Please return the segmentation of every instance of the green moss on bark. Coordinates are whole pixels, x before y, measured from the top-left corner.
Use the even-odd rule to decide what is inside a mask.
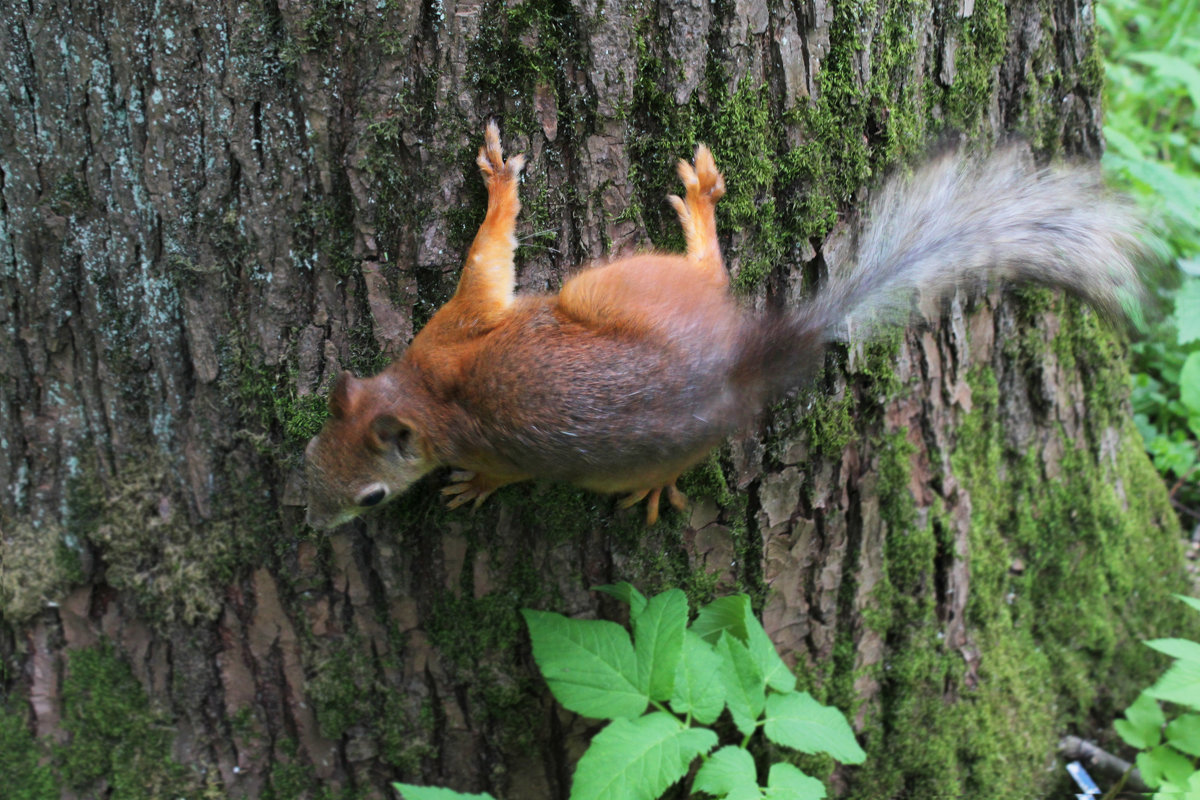
[[[3,776],[5,797],[9,800],[51,800],[60,796],[59,782],[50,766],[44,762],[48,751],[47,743],[37,741],[31,733],[24,716],[0,706],[0,776]]]
[[[118,657],[110,644],[71,652],[62,688],[63,708],[63,728],[71,737],[59,750],[57,759],[64,782],[78,791],[92,790],[101,779],[105,780],[115,796],[131,799],[187,796],[198,787],[198,777],[171,757],[172,730],[169,719],[152,708],[142,687],[126,663]]]
[[[1173,533],[1164,489],[1147,462],[1131,425],[1122,428],[1115,457],[1097,456],[1090,448],[1065,440],[1061,479],[1048,477],[1036,452],[1010,453],[997,413],[998,389],[990,371],[980,370],[972,377],[974,410],[964,420],[950,462],[971,503],[968,649],[957,653],[946,646],[931,581],[952,543],[945,537],[951,523],[934,507],[922,519],[908,501],[905,446],[885,447],[880,472],[880,497],[887,521],[886,577],[875,596],[883,611],[871,619],[890,644],[878,721],[868,724],[870,758],[855,778],[855,796],[1044,796],[1059,778],[1048,769],[1058,736],[1069,730],[1092,731],[1098,719],[1102,727],[1151,680],[1159,660],[1139,640],[1179,632],[1180,619],[1171,609],[1169,593],[1185,590],[1179,540]],[[969,675],[964,655],[979,659],[977,672]]]

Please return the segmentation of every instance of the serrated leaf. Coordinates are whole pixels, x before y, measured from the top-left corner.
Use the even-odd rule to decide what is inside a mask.
[[[587,717],[606,719],[637,716],[645,710],[649,698],[639,687],[635,653],[627,632],[620,626],[608,621],[570,619],[554,613],[523,609],[533,645],[534,658],[555,698],[567,709]]]
[[[1167,742],[1176,749],[1189,755],[1200,757],[1200,715],[1194,714],[1184,714],[1167,725],[1165,729],[1165,734]]]
[[[668,700],[672,695],[677,667],[681,657],[685,631],[687,626],[688,608],[686,596],[680,589],[671,589],[650,599],[644,611],[633,620],[633,627],[639,686],[653,700]]]
[[[656,712],[632,720],[616,719],[597,734],[577,765],[573,779],[570,800],[653,800],[686,775],[693,760],[712,749],[717,743],[717,735],[709,729],[684,727],[672,714]]]
[[[763,733],[774,742],[807,753],[825,752],[844,763],[857,764],[865,760],[866,754],[859,745],[845,716],[837,708],[821,705],[806,692],[793,692],[786,694],[771,694],[766,701],[766,719]]]
[[[1176,594],[1174,597],[1180,600],[1199,612],[1200,610],[1200,599],[1190,597]]]
[[[1165,638],[1145,641],[1146,645],[1157,651],[1179,659],[1200,663],[1200,643],[1181,638]]]
[[[1114,720],[1114,727],[1119,736],[1128,744],[1138,749],[1145,749],[1156,746],[1161,740],[1161,729],[1165,719],[1160,704],[1152,697],[1144,692],[1125,710],[1125,719]]]
[[[1178,660],[1146,692],[1155,698],[1184,705],[1195,710],[1200,710],[1200,663],[1190,661]]]
[[[1190,761],[1184,756],[1166,745],[1160,745],[1151,750],[1139,753],[1136,759],[1137,766],[1145,783],[1152,788],[1156,788],[1164,781],[1176,784],[1185,783],[1195,770]]]
[[[682,656],[676,666],[675,685],[670,701],[671,708],[678,714],[691,714],[694,719],[703,724],[711,724],[719,717],[725,705],[725,690],[721,673],[721,658],[712,647],[690,630],[685,633]]]
[[[766,699],[765,684],[760,670],[751,657],[745,645],[726,631],[721,634],[717,647],[717,653],[721,659],[720,673],[725,687],[725,700],[736,727],[744,736],[752,733],[763,711]]]
[[[417,786],[398,783],[393,783],[393,787],[398,791],[402,800],[495,800],[490,794],[467,794],[440,787]]]
[[[628,582],[620,582],[616,584],[595,586],[592,590],[605,593],[621,601],[630,606],[630,617],[633,621],[643,612],[647,604],[647,599],[638,589]]]
[[[764,796],[770,800],[820,800],[826,796],[826,790],[821,781],[805,774],[793,765],[784,763],[776,763],[771,766],[768,777],[768,788]]]
[[[722,633],[728,632],[744,644],[747,640],[745,624],[746,611],[750,606],[749,598],[744,594],[736,594],[717,599],[700,609],[690,629],[711,645],[717,645]]]
[[[790,692],[795,690],[796,684],[795,675],[782,660],[770,638],[753,612],[749,602],[746,602],[744,613],[744,624],[747,635],[746,642],[750,654],[762,673],[767,685],[778,692]]]
[[[763,795],[757,782],[757,772],[753,757],[743,748],[733,745],[728,745],[714,752],[697,772],[692,785],[693,791],[705,792],[716,797],[759,799]]]

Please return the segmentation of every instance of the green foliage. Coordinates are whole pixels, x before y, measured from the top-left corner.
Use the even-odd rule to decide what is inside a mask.
[[[1174,312],[1165,324],[1150,332],[1146,340],[1133,345],[1140,369],[1133,377],[1133,402],[1136,421],[1157,469],[1166,476],[1182,479],[1188,477],[1197,465],[1197,438],[1200,434],[1200,333],[1195,330],[1196,320],[1200,318],[1200,278],[1190,277],[1172,297]],[[1187,502],[1199,499],[1193,489],[1184,495]]]
[[[558,614],[525,609],[535,659],[556,699],[572,712],[612,721],[597,734],[576,767],[570,798],[574,800],[650,800],[686,778],[697,758],[702,760],[692,779],[691,790],[730,800],[816,800],[826,795],[822,783],[787,762],[770,765],[765,788],[760,785],[756,760],[746,748],[759,728],[772,744],[809,754],[824,753],[846,763],[861,763],[866,757],[843,714],[796,689],[796,680],[772,645],[745,594],[723,597],[701,608],[690,627],[687,597],[677,588],[648,598],[628,583],[597,588],[629,604],[633,637],[614,622],[570,619]],[[490,797],[396,784],[404,800],[443,800]],[[720,741],[718,733],[703,726],[716,722],[726,708],[743,739],[715,750]]]
[[[443,788],[409,785],[396,783],[395,787],[400,793],[403,800],[494,800],[490,794],[466,794]]]
[[[1170,244],[1177,255],[1192,259],[1200,250],[1200,229],[1194,212],[1200,205],[1200,68],[1200,38],[1194,34],[1200,14],[1193,0],[1114,0],[1096,7],[1096,14],[1107,55],[1106,119],[1105,134],[1110,146],[1104,162],[1109,173],[1120,179],[1123,185],[1163,216]]]
[[[1183,269],[1183,285],[1167,300],[1174,312],[1134,347],[1138,370],[1133,383],[1133,400],[1138,425],[1157,468],[1163,475],[1182,481],[1197,467],[1197,437],[1200,433],[1200,328],[1200,227],[1195,212],[1200,206],[1200,73],[1200,37],[1191,34],[1200,15],[1193,0],[1117,0],[1097,6],[1096,13],[1107,57],[1106,117],[1105,134],[1110,146],[1103,163],[1109,175],[1138,199],[1158,225],[1171,255]],[[1175,499],[1186,506],[1200,505],[1200,491],[1193,485],[1182,485]]]
[[[1114,727],[1117,733],[1127,744],[1141,751],[1135,760],[1143,781],[1156,792],[1151,800],[1200,797],[1200,663],[1200,643],[1182,638],[1147,640],[1146,646],[1176,659],[1167,671],[1126,710],[1124,719],[1115,720]],[[1183,707],[1169,723],[1162,707],[1163,702]],[[1183,601],[1200,612],[1200,602],[1193,598],[1179,597]]]
[[[525,609],[524,615],[533,639],[534,656],[552,692],[568,710],[592,718],[620,718],[640,715],[646,708],[649,698],[646,685],[639,679],[637,657],[627,634],[620,626],[612,622],[596,620],[579,621],[572,625],[561,625],[561,615]]]

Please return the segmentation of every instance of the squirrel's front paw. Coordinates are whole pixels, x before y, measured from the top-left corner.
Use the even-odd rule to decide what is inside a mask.
[[[515,182],[524,166],[525,158],[523,154],[512,156],[506,161],[503,156],[503,150],[500,143],[498,126],[493,119],[485,128],[485,143],[479,152],[477,163],[483,175],[485,183],[490,189],[495,181],[504,181]]]
[[[451,484],[442,489],[441,494],[447,497],[447,507],[452,509],[473,501],[473,508],[478,508],[492,492],[510,482],[475,472],[461,470],[450,473]]]

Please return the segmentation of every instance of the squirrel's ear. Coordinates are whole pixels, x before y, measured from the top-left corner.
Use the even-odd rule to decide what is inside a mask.
[[[377,416],[372,422],[370,428],[370,442],[377,450],[382,451],[390,447],[404,450],[412,437],[412,429],[393,414],[384,413]]]
[[[328,400],[328,410],[334,418],[342,419],[350,415],[353,411],[361,394],[362,388],[361,382],[348,371],[341,371]]]

